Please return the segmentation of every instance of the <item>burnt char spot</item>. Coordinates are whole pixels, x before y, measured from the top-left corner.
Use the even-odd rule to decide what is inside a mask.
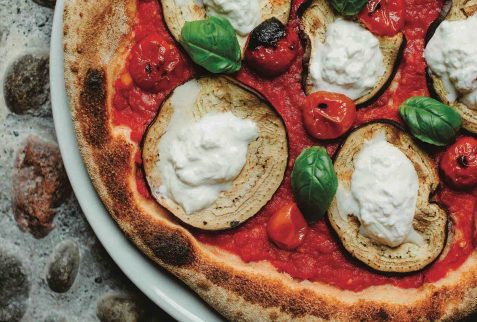
[[[93,69],[89,69],[86,75],[80,96],[80,108],[77,112],[85,139],[92,146],[98,147],[104,144],[108,134],[107,119],[107,115],[105,103],[106,94],[105,85],[105,73],[101,70]]]
[[[262,45],[266,47],[275,47],[279,40],[286,36],[286,32],[285,27],[281,21],[274,17],[273,17],[264,21],[253,30],[250,36],[249,44],[249,48],[252,50]]]
[[[102,180],[108,188],[109,194],[113,202],[115,209],[115,213],[118,219],[127,218],[135,218],[138,211],[134,206],[134,203],[132,199],[132,194],[130,190],[126,178],[130,175],[129,161],[131,157],[130,147],[125,143],[121,141],[114,141],[113,144],[104,147],[101,154],[98,154],[98,164],[100,165],[101,169],[100,175]]]
[[[165,230],[161,230],[149,239],[145,241],[153,251],[155,255],[165,263],[169,265],[180,266],[191,264],[195,258],[192,247],[188,241],[179,233],[175,231],[173,232]]]
[[[240,221],[231,221],[230,223],[230,227],[233,228],[237,227],[240,223]]]
[[[386,311],[385,309],[381,308],[380,308],[377,315],[378,315],[378,320],[381,321],[388,321],[390,319],[389,315]]]

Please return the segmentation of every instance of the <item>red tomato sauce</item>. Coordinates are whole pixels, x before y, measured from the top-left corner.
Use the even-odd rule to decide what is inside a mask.
[[[113,125],[126,126],[131,129],[131,139],[138,143],[142,140],[143,135],[147,127],[155,117],[159,108],[164,100],[172,91],[176,87],[190,78],[194,76],[194,69],[186,54],[181,53],[180,61],[176,68],[175,76],[163,92],[155,93],[145,92],[135,85],[129,72],[131,55],[128,56],[124,70],[115,82],[115,94],[113,98]],[[136,25],[133,31],[133,42],[131,46],[152,34],[156,33],[163,37],[167,42],[176,46],[172,37],[168,32],[162,20],[162,11],[159,3],[154,0],[148,1],[138,1],[138,5],[136,17]]]
[[[280,271],[290,274],[294,278],[323,282],[346,290],[359,291],[374,285],[390,284],[404,288],[415,288],[438,280],[461,265],[477,245],[477,236],[475,232],[474,216],[477,211],[477,188],[470,192],[456,192],[443,185],[435,199],[449,209],[451,238],[442,256],[435,262],[423,270],[408,274],[385,274],[374,271],[353,258],[344,250],[329,224],[324,219],[310,227],[303,243],[293,251],[279,249],[268,239],[266,226],[269,219],[280,208],[293,201],[290,182],[291,169],[295,159],[304,148],[319,144],[307,134],[303,127],[301,110],[305,97],[300,84],[301,78],[303,48],[299,47],[298,58],[286,73],[273,79],[260,78],[245,65],[235,78],[262,93],[282,117],[287,128],[289,143],[289,165],[282,184],[274,196],[260,212],[241,226],[230,231],[212,232],[193,230],[194,235],[202,242],[220,247],[240,256],[246,262],[267,260]],[[403,101],[414,95],[428,95],[425,73],[425,63],[422,57],[425,35],[428,27],[437,17],[443,4],[443,0],[430,1],[424,0],[407,0],[404,33],[407,39],[407,45],[396,78],[397,84],[385,91],[372,105],[358,110],[357,125],[370,121],[384,118],[400,122],[397,109]],[[172,81],[166,91],[155,94],[144,92],[134,85],[128,73],[129,57],[123,72],[116,81],[113,102],[113,121],[115,125],[130,127],[132,140],[139,144],[148,125],[154,118],[163,101],[175,87],[197,74],[197,70],[192,65],[185,54],[181,54],[179,76]],[[163,22],[160,4],[154,0],[138,0],[137,19],[133,37],[136,42],[153,33],[158,33],[170,42],[174,43]],[[139,154],[136,159],[138,170],[136,175],[138,191],[146,198],[151,198],[141,168],[141,159]],[[296,12],[303,0],[295,0],[293,4],[290,24],[290,29],[298,32]],[[329,154],[333,154],[340,142],[335,142],[326,145]],[[442,151],[429,151],[438,160]]]

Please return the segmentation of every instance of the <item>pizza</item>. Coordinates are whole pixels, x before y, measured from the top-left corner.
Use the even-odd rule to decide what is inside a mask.
[[[477,77],[477,2],[473,0],[201,0],[67,0],[64,13],[64,42],[66,87],[81,154],[100,198],[125,235],[150,259],[176,276],[227,319],[241,321],[455,321],[477,312]]]

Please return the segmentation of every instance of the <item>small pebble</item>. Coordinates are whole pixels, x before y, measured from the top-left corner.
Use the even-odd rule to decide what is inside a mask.
[[[97,308],[97,316],[101,322],[138,322],[143,320],[144,316],[144,309],[133,299],[125,295],[119,294],[107,294],[98,301]]]
[[[16,322],[21,320],[27,308],[27,303],[30,286],[29,279],[25,268],[20,259],[15,256],[3,248],[0,248],[0,322]]]
[[[67,292],[70,289],[74,282],[78,272],[80,261],[80,252],[77,243],[71,240],[66,240],[56,246],[51,256],[49,261],[46,279],[50,289],[56,292],[61,293]]]
[[[5,100],[8,107],[13,113],[20,114],[24,114],[28,113],[36,115],[41,113],[41,107],[47,100],[49,96],[49,64],[47,56],[27,54],[19,58],[11,64],[7,70],[4,85],[4,90]]]
[[[55,208],[61,205],[71,193],[71,189],[62,161],[59,149],[56,143],[51,143],[43,140],[36,136],[29,136],[23,144],[21,149],[17,153],[16,160],[12,178],[12,201],[14,213],[17,224],[22,231],[30,232],[35,238],[41,238],[47,235],[53,228],[53,220],[56,214]]]

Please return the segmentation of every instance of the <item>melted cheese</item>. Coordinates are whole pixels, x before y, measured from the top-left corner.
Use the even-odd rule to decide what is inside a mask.
[[[173,200],[181,206],[187,214],[199,211],[213,204],[222,192],[230,188],[233,180],[239,175],[246,162],[249,143],[258,137],[258,130],[256,125],[253,121],[240,119],[229,112],[205,114],[200,120],[194,120],[193,113],[193,106],[201,89],[196,81],[191,81],[175,90],[171,101],[174,109],[174,113],[170,122],[166,133],[162,136],[159,146],[160,160],[158,164],[163,183],[155,193],[163,195]]]
[[[386,141],[384,131],[364,144],[363,148],[355,159],[354,170],[351,181],[351,190],[347,190],[341,183],[337,193],[337,199],[340,215],[347,216],[351,214],[357,217],[361,224],[360,233],[372,239],[378,243],[392,247],[396,247],[406,242],[420,244],[424,241],[421,236],[415,232],[412,225],[415,213],[419,186],[418,176],[412,163],[401,150]]]
[[[434,73],[441,78],[448,94],[448,101],[455,102],[461,95],[461,101],[469,107],[477,110],[477,14],[465,20],[455,21],[443,21],[438,28],[426,47],[424,56],[428,65]]]
[[[313,40],[314,44],[310,62],[310,74],[313,84],[314,91],[324,91],[335,92],[343,94],[354,100],[358,99],[365,94],[376,85],[379,80],[385,73],[384,58],[379,46],[379,40],[370,32],[362,27],[357,23],[340,19],[338,19],[328,26],[325,42],[323,44],[318,36]]]
[[[206,7],[207,15],[221,16],[227,18],[228,20],[234,28],[237,34],[244,36],[248,35],[255,27],[259,25],[262,20],[260,6],[257,0],[203,0],[203,2]]]

